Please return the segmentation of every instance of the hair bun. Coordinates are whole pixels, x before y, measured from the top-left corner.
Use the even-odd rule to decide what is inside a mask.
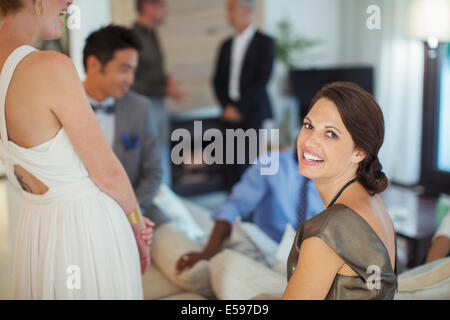
[[[360,165],[358,172],[358,179],[361,184],[366,188],[371,195],[374,195],[383,192],[388,186],[388,180],[386,176],[382,170],[382,166],[377,156],[371,160],[364,160]]]

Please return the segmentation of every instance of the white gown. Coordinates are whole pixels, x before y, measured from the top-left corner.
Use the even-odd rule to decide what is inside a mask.
[[[23,191],[24,205],[19,218],[14,255],[13,274],[13,299],[143,299],[142,279],[140,269],[139,253],[132,229],[122,208],[110,197],[101,191],[92,181],[84,165],[74,149],[65,131],[61,129],[53,139],[31,149],[25,149],[8,140],[5,118],[5,106],[6,94],[15,68],[22,59],[36,49],[29,46],[20,46],[7,59],[0,76],[0,127],[1,131],[0,154],[8,177],[16,187],[22,189],[14,174],[14,165],[19,165],[44,183],[50,190],[44,195],[34,195]]]

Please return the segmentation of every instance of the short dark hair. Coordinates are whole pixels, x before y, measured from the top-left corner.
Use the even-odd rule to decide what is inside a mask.
[[[343,123],[351,135],[355,145],[355,147],[365,152],[366,158],[360,162],[357,172],[357,176],[358,180],[371,195],[377,194],[383,192],[388,186],[388,180],[382,170],[382,166],[378,157],[378,153],[383,143],[385,130],[384,119],[382,111],[380,107],[372,95],[367,92],[354,83],[346,82],[336,82],[327,85],[322,88],[312,101],[311,107],[319,100],[323,98],[330,100],[335,104],[341,116]]]
[[[86,72],[87,70],[87,60],[89,56],[93,55],[99,59],[104,67],[108,62],[112,60],[116,51],[131,48],[140,51],[142,47],[142,45],[139,39],[132,30],[120,26],[110,25],[90,34],[86,41],[85,47],[83,53],[83,61]]]
[[[140,13],[142,12],[144,3],[149,2],[153,4],[156,4],[165,0],[136,0],[136,7],[138,14],[142,14]]]

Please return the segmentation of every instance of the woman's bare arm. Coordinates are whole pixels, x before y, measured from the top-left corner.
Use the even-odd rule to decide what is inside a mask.
[[[337,273],[344,264],[343,260],[322,240],[316,237],[312,237],[303,241],[300,250],[297,266],[292,276],[289,281],[283,296],[284,300],[321,300],[325,299],[331,287]]]
[[[428,255],[425,263],[429,263],[439,259],[447,257],[450,253],[450,238],[449,238],[445,236],[438,236],[433,242],[433,243],[428,253]]]
[[[41,94],[57,118],[61,123],[69,137],[77,153],[80,157],[94,182],[99,188],[118,202],[127,215],[137,207],[137,200],[130,182],[123,167],[113,152],[104,135],[91,108],[81,82],[72,61],[64,55],[54,52],[40,52],[38,57],[39,65],[36,72],[42,72],[43,85],[40,86]]]

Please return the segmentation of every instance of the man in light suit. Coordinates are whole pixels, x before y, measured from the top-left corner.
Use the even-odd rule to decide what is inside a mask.
[[[275,47],[274,42],[271,38],[257,30],[253,23],[255,5],[254,0],[227,0],[227,17],[235,32],[233,36],[224,41],[220,49],[213,84],[215,95],[223,109],[222,120],[224,129],[241,129],[245,131],[249,129],[258,130],[262,128],[263,121],[272,117],[272,110],[267,90],[267,86],[270,79],[275,57]],[[246,161],[245,165],[237,165],[235,160],[234,165],[225,167],[228,179],[228,190],[238,181],[243,173],[254,159],[249,159],[249,146],[247,142],[245,153]],[[236,149],[234,153],[236,159]]]
[[[161,154],[156,131],[157,126],[152,115],[152,106],[147,97],[128,91],[134,80],[134,73],[138,64],[141,45],[139,40],[131,30],[122,27],[110,25],[91,34],[86,41],[84,52],[84,64],[86,72],[84,87],[102,129],[113,150],[125,169],[132,184],[144,215],[155,223],[156,227],[169,219],[152,203],[161,183],[162,171]]]

